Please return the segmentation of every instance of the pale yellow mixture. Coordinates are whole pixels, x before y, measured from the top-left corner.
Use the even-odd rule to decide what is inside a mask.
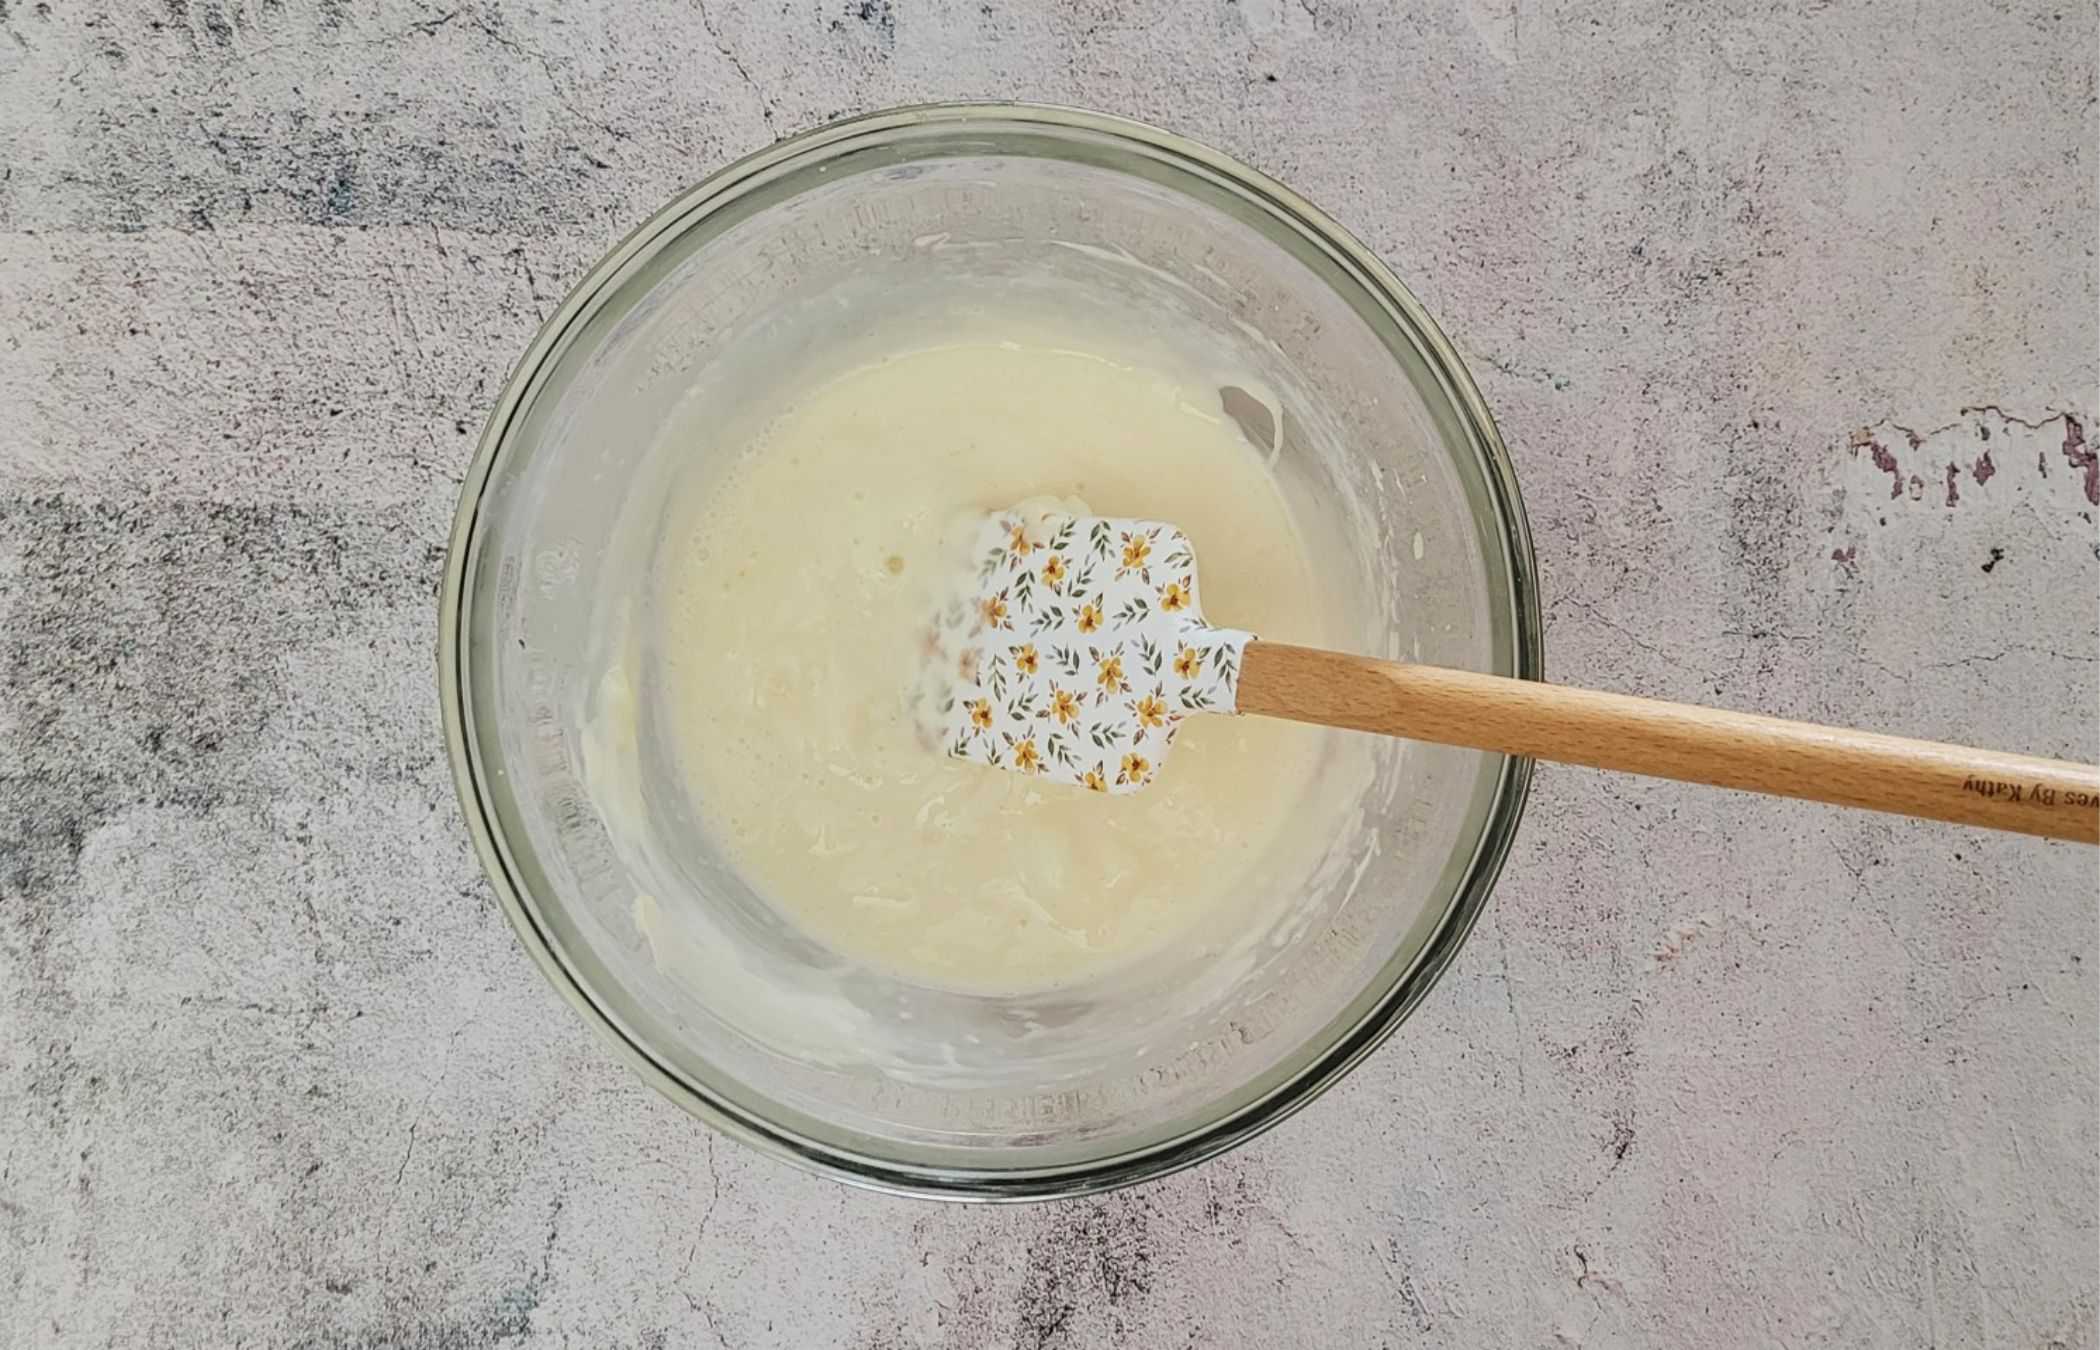
[[[1327,611],[1282,495],[1259,453],[1220,408],[1218,375],[1077,340],[1068,332],[1005,327],[977,335],[966,330],[849,371],[797,394],[679,519],[666,573],[660,651],[675,745],[702,814],[752,886],[806,932],[844,956],[938,985],[1005,992],[1067,985],[1169,943],[1221,945],[1244,932],[1250,911],[1295,879],[1275,872],[1276,837],[1317,770],[1322,732],[1253,719],[1200,716],[1187,724],[1157,785],[1132,797],[1102,797],[947,760],[918,740],[906,704],[941,569],[943,533],[957,517],[1044,494],[1081,499],[1095,513],[1176,521],[1195,541],[1208,617],[1276,639],[1321,642]]]

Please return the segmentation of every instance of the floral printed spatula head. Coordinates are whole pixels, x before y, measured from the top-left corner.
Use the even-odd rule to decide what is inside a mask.
[[[1253,714],[2100,844],[2100,767],[1908,739],[1457,670],[1385,661],[1269,641],[1210,622],[1201,609],[1198,561],[1187,535],[1162,521],[1087,516],[1038,501],[987,516],[966,532],[968,555],[926,638],[926,661],[910,697],[923,738],[949,756],[1055,783],[1112,794],[1136,792],[1156,780],[1185,718],[1202,714]]]
[[[924,737],[954,757],[1109,793],[1132,793],[1151,783],[1187,715],[1234,711],[1241,655],[1253,635],[1208,624],[1199,609],[1197,571],[1191,542],[1179,529],[1161,522],[1081,516],[1029,505],[985,518],[971,539],[963,576],[932,626],[924,677],[914,694],[914,712]]]

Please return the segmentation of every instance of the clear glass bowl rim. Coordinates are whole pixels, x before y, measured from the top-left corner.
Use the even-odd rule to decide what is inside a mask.
[[[1212,148],[1134,119],[1063,106],[1010,102],[959,102],[891,108],[837,121],[788,137],[723,167],[668,202],[605,255],[566,296],[518,361],[488,419],[462,484],[439,600],[438,673],[442,720],[456,793],[478,857],[518,937],[549,981],[647,1083],[705,1123],[768,1153],[851,1184],[892,1193],[956,1200],[1017,1201],[1096,1194],[1164,1176],[1220,1154],[1269,1129],[1316,1098],[1397,1030],[1440,978],[1478,919],[1506,859],[1528,796],[1533,760],[1505,756],[1469,865],[1438,926],[1410,963],[1400,970],[1359,1019],[1326,1045],[1303,1054],[1298,1069],[1271,1092],[1174,1137],[1141,1149],[1050,1169],[936,1167],[864,1155],[754,1116],[668,1070],[574,974],[536,919],[507,856],[504,828],[484,791],[484,767],[468,730],[467,592],[480,508],[522,414],[576,334],[637,260],[704,221],[755,179],[934,125],[977,139],[1008,131],[1080,133],[1185,165],[1237,192],[1344,267],[1429,364],[1478,453],[1504,555],[1514,676],[1543,680],[1543,634],[1530,532],[1511,461],[1484,401],[1456,350],[1407,287],[1347,230],[1291,189]]]

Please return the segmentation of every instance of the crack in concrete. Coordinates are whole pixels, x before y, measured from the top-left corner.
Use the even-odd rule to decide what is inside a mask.
[[[697,1314],[705,1324],[709,1333],[723,1350],[729,1350],[730,1344],[719,1328],[711,1300],[697,1299],[690,1293],[680,1289],[681,1296],[691,1311]]]
[[[1404,1307],[1415,1322],[1417,1329],[1425,1333],[1433,1329],[1434,1321],[1410,1274],[1400,1268],[1400,1256],[1397,1239],[1388,1238],[1383,1250],[1375,1241],[1370,1248]]]
[[[239,1001],[219,996],[201,995],[184,995],[178,1001],[178,1006],[217,1009],[226,1011],[251,1013],[274,1017],[301,1018],[309,1024],[332,1010],[329,1004],[321,1003],[299,1006],[284,1006],[251,1001]],[[359,1016],[361,1011],[351,1015]]]
[[[1510,973],[1507,934],[1498,920],[1494,926],[1496,936],[1500,975],[1504,990],[1506,1006],[1516,1035],[1512,1058],[1516,1074],[1520,1102],[1528,1098],[1528,1087],[1523,1060],[1524,1031],[1522,1018],[1517,1007]]]
[[[460,1036],[472,1025],[473,1017],[471,1013],[448,1038],[439,1069],[427,1088],[408,1129],[404,1151],[399,1161],[380,1223],[375,1226],[375,1233],[383,1230],[397,1203],[405,1171],[413,1155],[420,1126],[426,1117],[430,1103],[449,1076],[453,1049]]]
[[[1994,663],[2016,653],[2033,653],[2064,661],[2089,664],[2100,663],[2100,656],[2076,654],[2034,644],[2014,644],[1997,652],[1973,654],[1943,661],[1921,663],[1920,669],[1929,670],[1955,669],[1980,664]]]
[[[246,66],[266,58],[288,52],[308,53],[357,49],[376,49],[402,46],[418,36],[430,37],[465,11],[455,9],[441,16],[411,22],[399,31],[368,38],[321,42],[274,42],[232,55],[228,59],[235,65]],[[240,76],[230,74],[208,82],[204,87],[206,93],[217,93]]]
[[[703,29],[720,55],[727,59],[742,82],[758,100],[762,119],[770,128],[775,115],[770,97],[752,75],[739,55],[722,37],[710,14],[705,0],[692,0]]]
[[[1623,625],[1608,617],[1592,602],[1568,593],[1557,598],[1548,605],[1549,613],[1563,603],[1571,604],[1582,610],[1595,623],[1617,634],[1635,647],[1674,669],[1709,683],[1710,677],[1671,652],[1654,643],[1644,639]]]
[[[1947,1014],[1926,1025],[1922,1030],[1928,1035],[1938,1034],[1981,1005],[2000,998],[2010,999],[2018,993],[2033,992],[2033,984],[2024,982],[2016,986],[1975,995],[1963,1001]]]
[[[685,1277],[689,1274],[713,1216],[720,1203],[722,1185],[717,1165],[714,1139],[711,1133],[705,1136],[705,1156],[712,1187],[709,1206],[700,1218],[680,1272],[673,1280],[673,1285],[682,1285]]]
[[[630,134],[602,120],[592,117],[575,104],[549,58],[542,52],[501,32],[487,17],[477,15],[469,20],[470,25],[492,42],[537,66],[543,75],[555,100],[580,122],[595,128],[617,141],[631,140]]]
[[[536,277],[525,255],[525,248],[521,245],[509,251],[508,256],[515,260],[518,270],[526,282],[529,296],[536,316],[544,323],[546,315],[543,298],[540,293]]]

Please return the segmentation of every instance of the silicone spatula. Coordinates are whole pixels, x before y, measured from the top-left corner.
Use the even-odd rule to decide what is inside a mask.
[[[2082,842],[2100,844],[2100,767],[1271,642],[1208,621],[1200,606],[1197,560],[1186,534],[1161,521],[1083,516],[1030,506],[989,515],[969,533],[968,563],[928,635],[926,667],[911,697],[921,732],[955,758],[1095,791],[1129,794],[1156,781],[1184,719],[1200,714],[1251,714]]]

